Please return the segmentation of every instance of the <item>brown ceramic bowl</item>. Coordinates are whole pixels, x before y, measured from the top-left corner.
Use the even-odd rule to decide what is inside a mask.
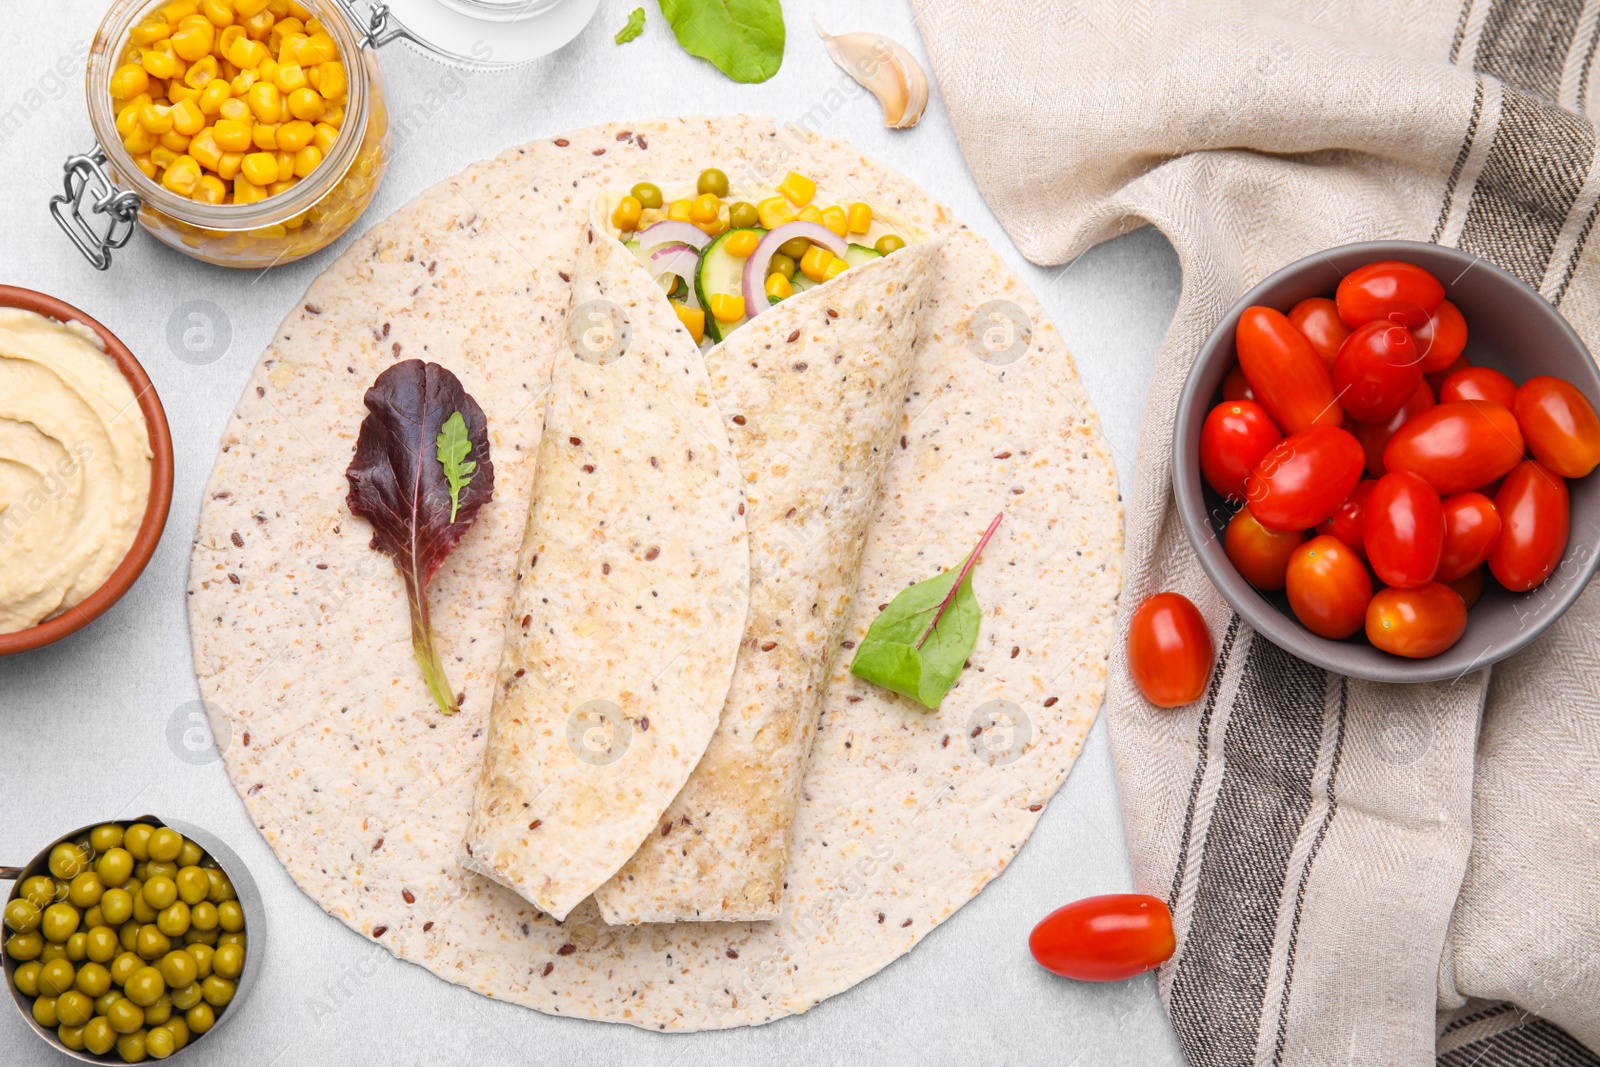
[[[1265,594],[1249,585],[1228,560],[1221,536],[1233,511],[1203,482],[1198,465],[1200,431],[1235,357],[1234,334],[1243,309],[1258,304],[1287,311],[1305,297],[1332,294],[1343,275],[1366,263],[1391,259],[1412,262],[1432,272],[1464,314],[1470,331],[1465,353],[1474,365],[1497,368],[1519,384],[1538,374],[1565,378],[1600,408],[1600,369],[1561,313],[1517,278],[1459,249],[1415,242],[1381,241],[1340,247],[1294,262],[1271,275],[1242,297],[1200,349],[1182,393],[1175,421],[1172,480],[1179,514],[1201,565],[1222,596],[1255,631],[1292,654],[1331,671],[1379,682],[1420,682],[1446,680],[1486,667],[1527,646],[1558,619],[1586,587],[1600,563],[1600,471],[1570,482],[1571,531],[1564,558],[1547,582],[1526,593],[1513,594],[1489,579],[1479,602],[1468,614],[1467,630],[1458,644],[1431,659],[1407,660],[1378,650],[1360,633],[1341,642],[1311,634],[1294,616],[1282,591]]]
[[[146,372],[125,345],[102,324],[64,301],[29,289],[0,285],[0,306],[25,309],[62,322],[76,321],[93,330],[134,390],[147,425],[152,456],[151,490],[144,518],[124,559],[97,590],[77,605],[26,630],[0,634],[0,656],[29,651],[46,645],[82,629],[103,613],[129,589],[150,560],[166,523],[173,489],[173,457],[169,427],[160,401]]]

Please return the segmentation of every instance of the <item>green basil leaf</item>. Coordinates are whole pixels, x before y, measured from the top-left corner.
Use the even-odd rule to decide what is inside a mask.
[[[633,40],[641,34],[644,26],[646,17],[644,8],[640,7],[632,11],[625,26],[617,32],[614,38],[616,44],[620,45]]]
[[[470,482],[477,465],[475,461],[467,459],[473,448],[462,414],[457,410],[442,426],[436,440],[436,456],[443,468],[449,487],[451,502],[450,524],[454,523],[459,510],[461,492]]]
[[[661,10],[682,47],[690,53],[707,60],[737,83],[759,83],[771,78],[781,66],[785,42],[785,29],[779,0],[658,0]]]

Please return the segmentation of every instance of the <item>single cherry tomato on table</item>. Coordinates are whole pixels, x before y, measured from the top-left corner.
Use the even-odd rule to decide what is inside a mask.
[[[1314,350],[1331,372],[1340,346],[1351,331],[1339,317],[1336,304],[1330,299],[1323,297],[1313,297],[1302,301],[1292,308],[1288,316],[1289,320],[1307,339]]]
[[[1345,428],[1355,435],[1364,449],[1366,471],[1376,479],[1386,473],[1383,463],[1383,451],[1395,431],[1418,413],[1434,406],[1435,402],[1432,390],[1426,381],[1421,381],[1417,386],[1410,399],[1386,420],[1373,423],[1347,422]]]
[[[1473,365],[1467,357],[1463,354],[1446,367],[1437,371],[1428,370],[1426,357],[1424,361],[1424,380],[1430,385],[1436,397],[1446,380],[1454,374]],[[1419,345],[1423,343],[1420,338],[1417,338]]]
[[[1365,566],[1353,550],[1333,536],[1320,535],[1301,545],[1292,556],[1286,575],[1286,590],[1291,607],[1299,621],[1316,635],[1336,640],[1350,636],[1362,627],[1368,603],[1372,596],[1371,581]]]
[[[1521,461],[1524,445],[1522,434],[1512,413],[1501,405],[1473,399],[1436,405],[1420,413],[1396,430],[1385,447],[1383,462],[1387,471],[1405,470],[1422,476],[1443,496],[1475,489],[1505,474]]]
[[[1227,556],[1241,575],[1255,588],[1268,591],[1284,588],[1286,567],[1293,552],[1306,538],[1299,530],[1285,531],[1272,529],[1261,525],[1247,506],[1240,509],[1229,522],[1225,532],[1224,545]]]
[[[1387,474],[1376,482],[1364,508],[1363,535],[1367,559],[1380,580],[1390,586],[1409,588],[1421,586],[1433,580],[1440,560],[1445,531],[1444,516],[1440,497],[1424,479],[1410,472],[1398,471]]]
[[[1468,365],[1462,355],[1467,339],[1467,326],[1459,309],[1447,299],[1437,306],[1423,325],[1411,329],[1423,361],[1424,374],[1444,372]]]
[[[1501,518],[1491,498],[1481,492],[1465,492],[1445,498],[1442,502],[1445,534],[1435,579],[1446,584],[1450,584],[1478,569],[1488,557],[1501,532]]]
[[[1445,298],[1444,288],[1433,275],[1423,268],[1401,261],[1381,261],[1359,267],[1343,278],[1337,288],[1335,300],[1341,318],[1352,330],[1369,322],[1378,321],[1392,322],[1412,329],[1423,327]]]
[[[1444,652],[1460,639],[1467,625],[1467,607],[1462,597],[1449,586],[1436,581],[1414,588],[1385,588],[1375,594],[1367,607],[1365,625],[1367,637],[1375,647],[1391,654],[1409,658],[1427,658]]]
[[[1264,407],[1276,425],[1286,434],[1300,433],[1315,426],[1338,426],[1344,417],[1328,370],[1307,340],[1281,312],[1256,305],[1243,311],[1236,330],[1236,348],[1240,367],[1257,400]]]
[[[1557,474],[1566,478],[1584,477],[1600,463],[1600,418],[1582,392],[1566,380],[1545,376],[1528,379],[1516,392],[1513,411],[1534,457]]]
[[[1222,395],[1224,400],[1255,400],[1255,395],[1239,366],[1236,363],[1225,377],[1222,388]]]
[[[1213,489],[1225,498],[1236,503],[1245,500],[1245,482],[1251,472],[1264,455],[1284,437],[1259,403],[1247,400],[1224,401],[1212,409],[1203,425],[1200,440],[1200,463],[1202,474]]]
[[[1480,565],[1465,575],[1446,584],[1462,598],[1467,609],[1473,608],[1480,598],[1485,587],[1486,577],[1486,568]]]
[[[1359,422],[1379,422],[1390,417],[1412,397],[1422,379],[1420,356],[1410,333],[1401,326],[1379,320],[1358,327],[1341,346],[1334,369],[1335,389],[1347,414]]]
[[[1082,899],[1055,910],[1038,923],[1030,935],[1029,948],[1038,963],[1054,974],[1083,981],[1117,981],[1152,970],[1171,957],[1176,947],[1170,911],[1161,899],[1144,894],[1112,894]]]
[[[1365,455],[1353,435],[1338,427],[1318,426],[1280,441],[1260,461],[1246,482],[1246,498],[1257,520],[1275,530],[1307,530],[1331,516],[1359,482]]]
[[[1501,533],[1487,561],[1490,572],[1501,585],[1513,592],[1524,592],[1537,586],[1549,577],[1563,557],[1570,529],[1570,501],[1565,480],[1539,462],[1529,460],[1518,464],[1506,477],[1494,500],[1502,524]]]
[[[1480,400],[1495,403],[1511,409],[1518,389],[1510,378],[1498,371],[1488,367],[1467,367],[1455,372],[1445,379],[1439,393],[1439,401]]]
[[[1353,550],[1364,560],[1366,556],[1363,525],[1366,502],[1377,482],[1372,479],[1364,479],[1358,483],[1346,499],[1331,516],[1316,528],[1317,533],[1336,537]]]
[[[1211,672],[1213,651],[1210,635],[1203,618],[1191,601],[1179,593],[1163,592],[1148,597],[1133,614],[1127,640],[1128,663],[1134,681],[1147,700],[1160,707],[1176,707],[1191,703],[1204,693]]]

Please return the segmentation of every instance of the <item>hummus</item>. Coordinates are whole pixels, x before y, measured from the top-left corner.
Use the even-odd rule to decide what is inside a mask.
[[[77,323],[62,324],[26,310],[0,307],[0,633],[16,632],[66,611],[96,591],[127,554],[143,518],[151,490],[151,453],[146,422],[130,385],[93,331]]]

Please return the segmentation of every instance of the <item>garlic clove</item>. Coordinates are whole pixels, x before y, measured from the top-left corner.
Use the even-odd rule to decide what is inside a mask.
[[[860,85],[874,95],[882,108],[886,127],[909,128],[917,124],[927,104],[929,88],[926,76],[919,62],[906,48],[890,38],[869,31],[834,35],[828,34],[814,16],[814,24],[831,59]]]

